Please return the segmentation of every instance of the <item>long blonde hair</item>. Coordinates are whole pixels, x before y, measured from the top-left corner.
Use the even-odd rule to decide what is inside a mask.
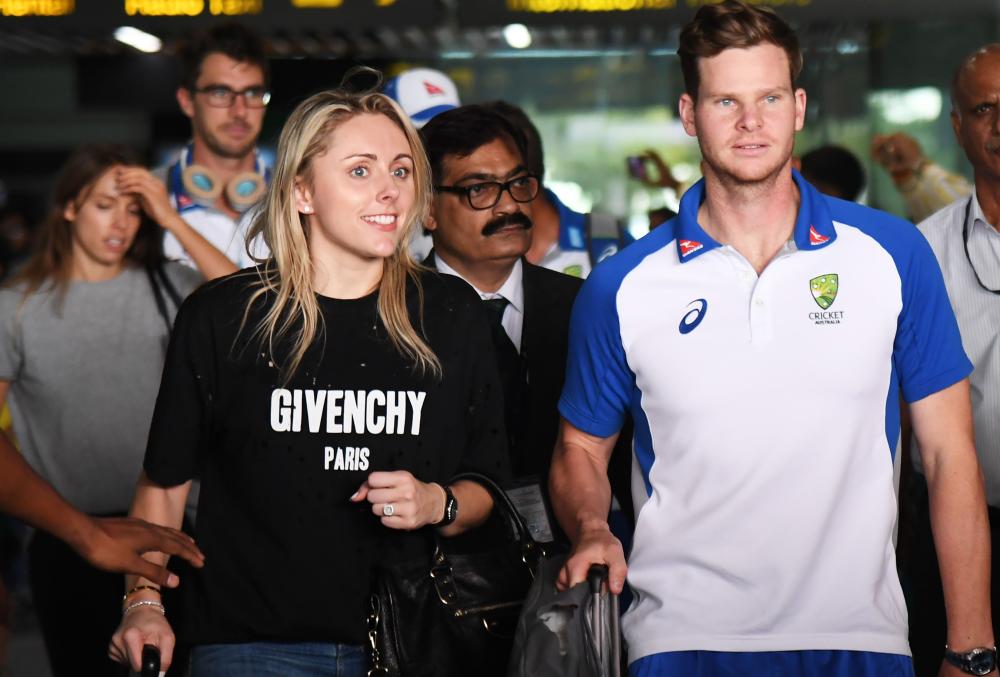
[[[430,168],[418,134],[403,111],[387,96],[375,92],[355,93],[342,90],[332,90],[315,94],[300,104],[289,117],[280,136],[273,175],[261,209],[254,220],[247,236],[248,244],[260,236],[270,249],[270,258],[259,262],[259,287],[248,300],[243,319],[245,323],[255,303],[272,293],[275,299],[254,331],[286,383],[298,369],[312,342],[326,330],[313,285],[314,269],[310,255],[305,219],[297,210],[294,189],[297,179],[309,179],[313,160],[326,152],[333,132],[343,123],[361,114],[383,114],[400,128],[406,136],[413,159],[414,203],[403,224],[395,251],[385,260],[379,285],[378,314],[392,344],[399,353],[412,361],[416,371],[441,376],[440,361],[410,321],[406,300],[407,281],[411,280],[417,289],[419,314],[422,319],[423,297],[418,275],[421,267],[410,259],[407,244],[413,229],[426,218],[432,194]],[[277,355],[276,346],[292,338],[291,349],[282,355]]]

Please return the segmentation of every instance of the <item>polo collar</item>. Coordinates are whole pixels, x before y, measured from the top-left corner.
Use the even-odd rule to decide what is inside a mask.
[[[792,238],[796,248],[804,251],[820,249],[834,242],[837,236],[830,214],[826,199],[796,171],[792,169],[792,174],[800,192],[800,205]],[[697,221],[698,209],[704,200],[705,182],[702,178],[688,190],[681,199],[677,220],[678,224],[676,242],[679,260],[684,264],[722,245],[707,234]]]

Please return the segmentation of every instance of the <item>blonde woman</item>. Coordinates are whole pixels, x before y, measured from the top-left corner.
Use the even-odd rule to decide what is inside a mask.
[[[179,525],[190,480],[198,474],[202,481],[196,537],[206,557],[205,566],[188,585],[181,639],[192,643],[192,675],[337,675],[364,675],[369,570],[376,561],[416,557],[428,551],[427,527],[451,536],[484,521],[493,505],[488,493],[475,483],[447,483],[458,471],[474,470],[495,476],[508,472],[498,388],[487,325],[478,312],[478,296],[459,280],[417,269],[404,249],[410,233],[426,214],[430,189],[429,168],[418,137],[404,114],[385,96],[334,91],[315,95],[295,109],[281,135],[272,185],[249,238],[262,234],[273,255],[259,267],[207,285],[186,302],[178,315],[132,514],[163,525]],[[164,666],[170,663],[175,638],[155,587],[141,579],[128,579],[123,621],[110,646],[111,657],[138,668],[143,643],[158,645]]]

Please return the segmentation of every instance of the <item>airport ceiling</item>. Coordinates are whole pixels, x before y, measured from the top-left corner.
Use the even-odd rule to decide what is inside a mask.
[[[169,53],[192,31],[226,18],[243,21],[266,37],[273,58],[367,58],[390,55],[395,58],[423,58],[452,53],[517,55],[503,29],[514,22],[529,28],[532,52],[551,50],[568,52],[617,49],[670,50],[675,46],[678,29],[700,6],[720,0],[0,0],[0,57],[19,55],[97,56],[126,54],[135,49],[116,40],[113,32],[122,25],[136,27],[160,38],[163,51]],[[879,22],[972,18],[1000,21],[1000,0],[749,0],[754,4],[772,6],[800,28]]]

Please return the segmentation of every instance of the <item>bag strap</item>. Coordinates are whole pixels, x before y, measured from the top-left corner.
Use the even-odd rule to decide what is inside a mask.
[[[489,491],[494,501],[494,510],[497,510],[509,529],[511,534],[524,546],[533,547],[537,545],[526,524],[504,489],[488,476],[472,472],[458,474],[453,477],[450,483],[463,480],[475,482],[479,484]]]
[[[161,317],[169,334],[172,328],[172,317],[168,312],[164,292],[169,296],[176,310],[181,305],[182,298],[160,264],[146,269],[147,276],[151,286],[158,313]]]

